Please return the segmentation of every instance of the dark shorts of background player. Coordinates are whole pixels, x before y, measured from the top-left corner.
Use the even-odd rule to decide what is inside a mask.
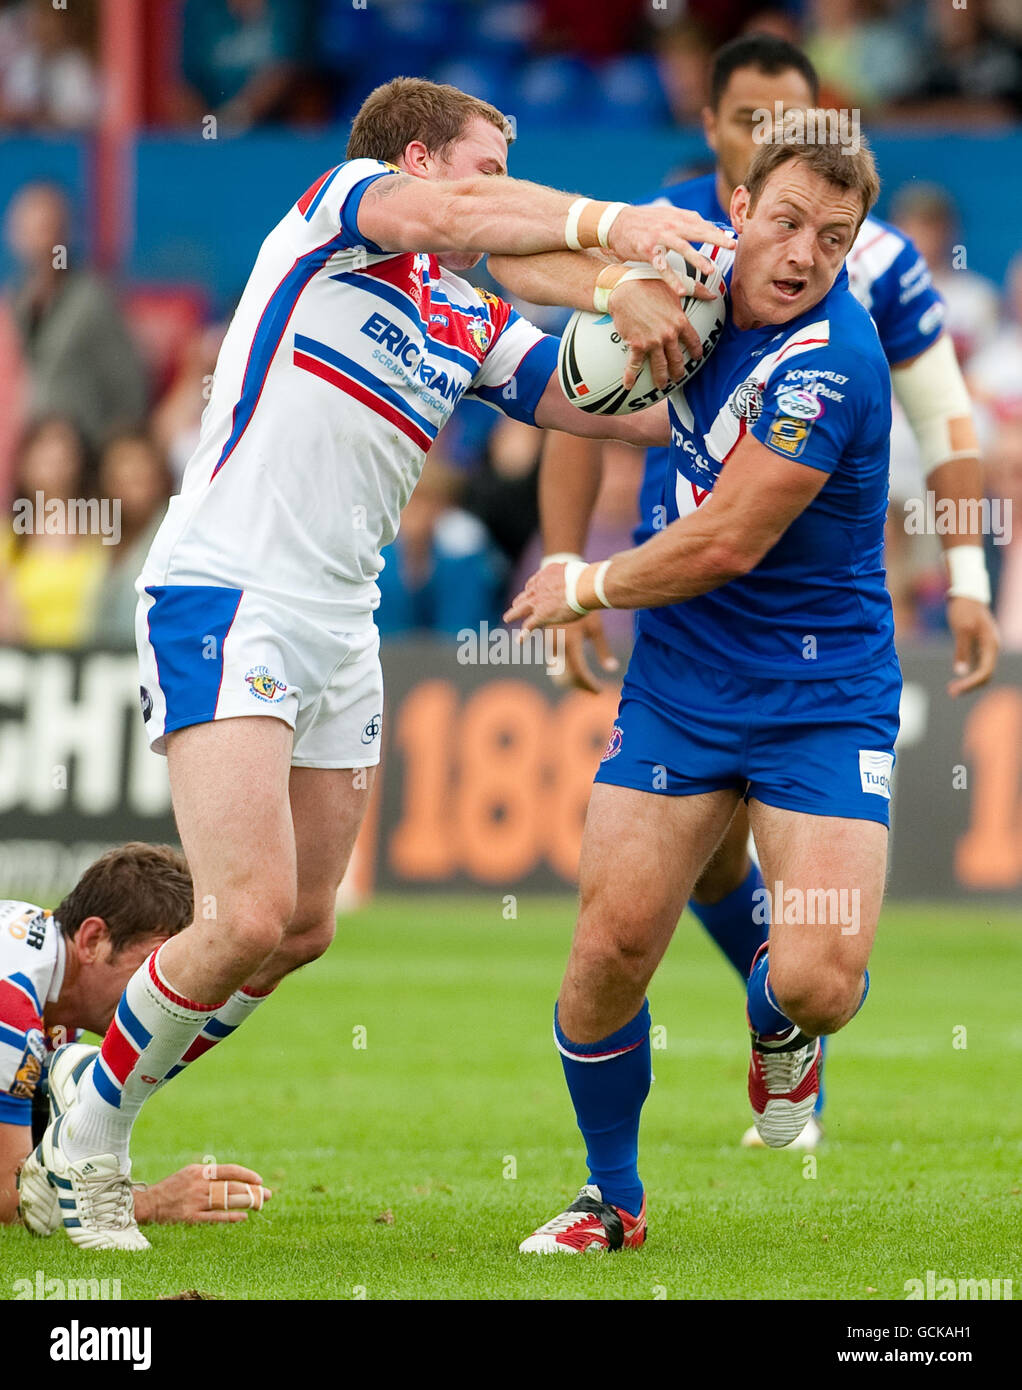
[[[833,679],[785,680],[747,678],[703,665],[645,633],[638,637],[626,675],[614,728],[595,781],[673,797],[733,788],[748,799],[804,814],[870,820],[889,826],[889,776],[885,786],[882,768],[893,765],[902,680],[896,655],[858,675]]]

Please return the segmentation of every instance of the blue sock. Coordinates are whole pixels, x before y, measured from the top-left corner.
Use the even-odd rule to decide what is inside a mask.
[[[755,952],[767,938],[769,930],[769,913],[766,907],[766,896],[754,897],[756,893],[765,887],[759,867],[753,862],[744,881],[721,901],[711,904],[702,904],[691,898],[689,902],[690,909],[745,982],[748,978]]]
[[[764,953],[750,976],[747,989],[749,1020],[754,1030],[758,1033],[770,1035],[786,1031],[794,1025],[780,1009],[768,982],[769,954]],[[869,991],[870,979],[868,969],[864,973],[864,985],[861,999],[852,1017],[862,1008]]]
[[[651,1078],[650,1017],[647,1001],[629,1023],[601,1041],[578,1044],[569,1040],[559,1026],[556,1005],[554,1019],[555,1038],[580,1130],[586,1143],[590,1182],[599,1187],[603,1200],[635,1216],[641,1208],[643,1189],[637,1170],[638,1134],[641,1109],[649,1091]]]
[[[769,953],[764,952],[749,976],[747,990],[748,1015],[751,1026],[759,1034],[772,1035],[787,1031],[793,1027],[793,1023],[780,1009],[768,983]]]

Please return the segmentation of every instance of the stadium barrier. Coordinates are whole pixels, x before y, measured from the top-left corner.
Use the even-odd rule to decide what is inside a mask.
[[[383,772],[359,848],[359,887],[418,892],[434,890],[565,890],[573,884],[589,786],[617,707],[613,690],[597,696],[554,688],[540,664],[461,663],[451,643],[393,641],[383,644],[387,699],[383,728]],[[0,895],[55,902],[97,853],[126,839],[176,840],[164,760],[149,753],[139,712],[137,666],[132,653],[95,650],[77,654],[0,647]],[[946,696],[950,654],[935,649],[906,651],[902,658],[905,681],[895,787],[890,897],[908,899],[1017,898],[1022,884],[1022,654],[1003,658],[996,683],[962,701]]]

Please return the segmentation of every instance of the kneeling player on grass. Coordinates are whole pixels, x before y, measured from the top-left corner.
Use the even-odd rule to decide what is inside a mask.
[[[641,1245],[646,1235],[646,1201],[637,1166],[639,1119],[650,1084],[649,1011],[645,994],[694,882],[744,799],[768,883],[784,892],[748,977],[749,1093],[755,1124],[766,1145],[783,1148],[799,1135],[816,1102],[821,1036],[839,1031],[859,1010],[869,989],[867,969],[885,882],[890,790],[901,685],[882,559],[890,425],[890,376],[872,319],[850,292],[842,263],[879,190],[871,152],[802,141],[763,145],[730,202],[731,221],[740,234],[733,258],[727,323],[711,358],[671,403],[671,465],[662,500],[671,522],[660,535],[599,565],[551,564],[532,577],[506,616],[531,628],[569,622],[600,605],[643,610],[615,726],[590,801],[582,848],[580,915],[553,1027],[587,1154],[589,1178],[575,1202],[521,1243],[523,1252],[574,1252]]]
[[[23,901],[0,901],[0,1224],[14,1221],[18,1208],[16,1173],[42,1135],[51,1112],[58,1116],[71,1103],[81,1071],[90,1065],[99,1049],[72,1041],[49,1053],[49,1045],[83,1031],[106,1032],[126,983],[152,951],[187,925],[192,913],[192,883],[183,856],[169,848],[133,842],[108,852],[89,867],[53,914]],[[237,1222],[271,1195],[256,1172],[235,1164],[192,1164],[150,1186],[116,1192],[114,1201],[131,1201],[136,1223]],[[59,1189],[44,1183],[21,1189],[21,1201],[36,1234],[52,1234],[63,1224]],[[240,1020],[249,1004],[242,998],[234,1002]],[[195,1056],[220,1039],[204,1039]]]
[[[557,340],[543,335],[505,303],[455,276],[493,250],[515,255],[603,244],[619,259],[647,262],[672,249],[709,271],[690,241],[730,246],[734,236],[683,210],[594,203],[505,176],[511,127],[498,110],[451,87],[401,77],[371,93],[352,125],[347,160],[317,179],[266,237],[220,352],[200,440],[139,578],[138,641],[144,716],[151,745],[167,757],[174,810],[202,913],[149,958],[127,984],[122,1007],[137,1026],[116,1019],[68,1107],[22,1172],[65,1186],[71,1240],[93,1248],[144,1250],[149,1245],[122,1205],[108,1220],[90,1196],[97,1183],[130,1191],[130,1129],[153,1084],[172,1075],[200,1032],[217,1035],[228,1000],[242,987],[260,994],[327,949],[335,929],[335,896],[370,795],[380,748],[382,684],[375,624],[381,549],[390,543],[431,444],[463,395],[472,395],[529,424],[647,444],[668,440],[666,403],[628,420],[599,420],[570,406],[556,379]],[[677,300],[667,306],[637,280],[630,301],[645,308],[619,329],[629,345],[668,346],[692,332]]]

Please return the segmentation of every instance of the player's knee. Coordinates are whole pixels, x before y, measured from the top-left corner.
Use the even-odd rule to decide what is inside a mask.
[[[783,974],[776,976],[772,967],[770,974],[771,989],[782,1012],[810,1036],[822,1036],[837,1032],[855,1012],[861,993],[861,974],[855,977],[835,965],[806,974],[786,978]]]
[[[612,927],[604,925],[600,929],[581,930],[584,924],[580,923],[580,929],[573,947],[573,956],[576,962],[585,972],[624,983],[644,986],[651,973],[650,951],[648,945],[622,923]]]
[[[253,882],[244,889],[225,892],[218,896],[217,918],[230,940],[230,948],[237,958],[256,963],[264,959],[279,947],[287,925],[294,913],[295,899],[294,889],[283,881],[268,879],[262,882]]]
[[[296,969],[321,957],[332,943],[336,928],[333,899],[328,907],[303,904],[300,900],[280,946],[280,954],[286,958],[290,969]]]

